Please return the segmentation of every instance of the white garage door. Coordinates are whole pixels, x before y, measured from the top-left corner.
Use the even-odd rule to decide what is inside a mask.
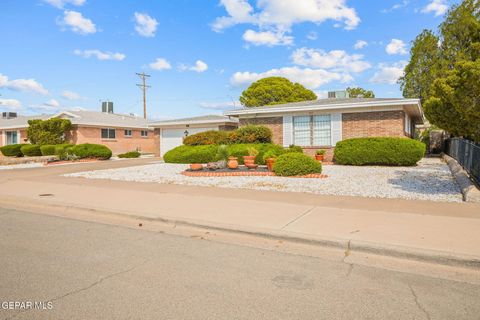
[[[195,128],[173,129],[161,129],[160,153],[162,157],[167,152],[170,150],[183,144],[183,139],[185,136],[185,130],[187,130],[189,135],[205,131],[214,130],[218,130],[218,127],[213,127],[207,128]]]

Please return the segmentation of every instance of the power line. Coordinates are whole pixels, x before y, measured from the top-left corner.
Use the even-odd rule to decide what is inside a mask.
[[[143,107],[144,119],[148,118],[147,117],[146,106],[146,90],[147,88],[151,88],[151,86],[147,85],[146,84],[146,78],[150,77],[150,75],[146,74],[143,72],[141,73],[136,73],[142,80],[142,84],[137,84],[137,86],[141,88],[143,92]]]

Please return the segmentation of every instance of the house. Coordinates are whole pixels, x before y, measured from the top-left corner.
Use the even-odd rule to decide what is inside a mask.
[[[9,112],[4,112],[0,121],[0,146],[5,145],[19,143],[27,143],[28,139],[26,131],[28,127],[28,120],[39,119],[45,120],[52,118],[56,118],[69,119],[72,124],[72,130],[66,135],[69,142],[76,144],[88,143],[103,144],[110,148],[114,154],[137,150],[147,153],[155,153],[158,149],[156,146],[152,128],[149,127],[147,120],[132,115],[116,114],[111,110],[108,112],[101,112],[80,110],[82,111],[62,111],[52,115],[24,116]]]
[[[415,124],[422,124],[425,120],[419,99],[410,99],[392,98],[388,99],[376,98],[331,98],[318,100],[259,107],[238,109],[225,112],[226,116],[239,118],[239,126],[251,124],[268,126],[273,132],[273,142],[287,147],[293,144],[302,147],[307,154],[313,154],[318,149],[327,149],[326,160],[332,160],[333,150],[337,142],[348,138],[367,137],[414,137]]]
[[[207,115],[205,116],[201,116],[186,118],[154,122],[150,122],[149,126],[154,129],[154,133],[159,156],[163,156],[168,151],[183,144],[183,138],[189,135],[201,132],[213,130],[235,130],[238,126],[238,119],[234,117],[232,118],[227,116],[215,115]]]

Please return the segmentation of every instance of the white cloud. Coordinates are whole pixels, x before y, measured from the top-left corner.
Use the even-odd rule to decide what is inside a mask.
[[[317,40],[318,36],[318,34],[316,32],[312,31],[308,33],[307,38],[307,39],[312,40]]]
[[[278,76],[287,78],[293,82],[297,82],[311,89],[315,89],[332,81],[350,82],[351,77],[343,75],[342,74],[321,69],[316,69],[293,67],[283,67],[285,68],[273,69],[261,73],[249,72],[236,72],[230,79],[231,84],[235,86],[245,86],[255,81],[265,77]]]
[[[234,102],[230,101],[226,102],[202,102],[199,104],[201,108],[205,109],[214,110],[230,110],[237,106],[236,105]],[[236,104],[239,106],[240,104],[241,103]]]
[[[394,11],[408,6],[410,2],[409,0],[402,0],[404,1],[394,4],[391,8],[382,10],[383,13],[386,13]]]
[[[365,48],[365,47],[369,45],[368,44],[366,41],[362,40],[357,40],[354,46],[354,49],[359,50]]]
[[[171,65],[166,59],[162,58],[157,58],[155,61],[155,62],[150,63],[149,66],[152,69],[160,71],[163,70],[171,69]]]
[[[387,54],[392,55],[398,54],[400,55],[404,55],[408,54],[408,52],[406,48],[406,44],[401,40],[397,39],[392,39],[390,43],[387,45],[385,51],[386,49]]]
[[[195,64],[195,65],[190,67],[184,64],[180,64],[179,69],[181,71],[187,71],[185,70],[194,71],[200,73],[204,72],[208,69],[208,65],[204,62],[200,60],[197,60]]]
[[[0,88],[5,87],[11,90],[25,92],[30,92],[37,93],[43,95],[49,95],[48,91],[39,83],[34,79],[21,79],[9,80],[7,76],[0,74]]]
[[[0,99],[0,109],[5,109],[15,111],[20,110],[22,109],[22,105],[20,101],[15,99]]]
[[[343,23],[347,30],[353,29],[360,23],[360,19],[357,14],[354,8],[346,6],[345,0],[305,0],[301,1],[295,0],[258,0],[256,10],[251,6],[247,0],[221,0],[220,2],[224,7],[228,15],[216,19],[212,25],[214,31],[219,32],[229,27],[239,24],[251,24],[259,27],[261,32],[269,31],[275,33],[290,33],[292,25],[307,22],[320,24],[328,20],[332,20],[337,22],[337,24]]]
[[[346,73],[350,72],[359,73],[371,67],[370,63],[363,60],[363,55],[357,54],[350,55],[342,50],[334,50],[327,52],[320,49],[301,48],[294,51],[292,55],[292,59],[295,64],[308,67],[326,69],[331,69],[335,71]]]
[[[69,100],[79,100],[84,98],[79,94],[75,92],[67,90],[66,90],[61,93],[62,98]]]
[[[45,107],[46,106],[54,108],[58,108],[60,107],[60,103],[56,100],[55,99],[51,99],[44,103]]]
[[[391,64],[378,64],[378,70],[373,76],[369,81],[373,83],[388,84],[396,84],[399,78],[403,76],[405,66],[407,65],[407,61],[401,61]]]
[[[145,13],[140,13],[136,12],[134,13],[135,25],[135,29],[140,36],[147,37],[154,37],[157,29],[158,21],[154,18]]]
[[[422,10],[423,13],[431,13],[433,12],[435,16],[440,16],[446,13],[448,9],[448,6],[446,0],[431,0],[431,2],[425,7]]]
[[[263,45],[270,46],[285,45],[289,45],[293,44],[293,37],[285,35],[285,33],[277,31],[278,32],[266,31],[256,31],[249,29],[243,35],[243,39],[247,42],[252,44],[256,46]]]
[[[63,9],[63,8],[66,4],[70,4],[76,6],[81,6],[85,4],[86,0],[45,0],[43,1],[59,9]]]
[[[65,10],[63,18],[57,21],[58,24],[63,27],[68,27],[74,32],[83,35],[92,34],[96,32],[97,30],[95,25],[90,19],[86,18],[79,12],[69,10]]]
[[[119,61],[124,60],[126,56],[124,54],[120,53],[104,52],[96,49],[86,50],[82,50],[76,49],[75,51],[74,49],[74,54],[86,58],[95,57],[99,60],[114,60]]]

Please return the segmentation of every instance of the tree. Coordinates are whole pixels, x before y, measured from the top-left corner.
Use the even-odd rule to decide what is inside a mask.
[[[312,91],[297,83],[293,83],[288,79],[281,77],[267,77],[259,80],[251,84],[247,89],[243,91],[240,100],[241,104],[247,107],[255,107],[280,104],[293,102],[308,101],[317,99],[316,94]]]
[[[410,52],[411,56],[409,63],[406,66],[404,72],[404,76],[399,79],[404,98],[419,98],[422,103],[430,96],[430,87],[431,85],[438,75],[441,68],[440,63],[440,51],[438,45],[440,39],[429,30],[425,30],[418,35],[414,41]]]
[[[366,98],[375,98],[375,95],[373,91],[364,89],[359,87],[351,88],[349,87],[345,90],[349,93],[349,97],[352,98],[357,98],[361,97]]]
[[[71,130],[71,122],[67,119],[52,118],[47,120],[28,120],[29,127],[27,129],[27,134],[29,141],[33,144],[45,145],[48,144],[60,144],[66,141],[65,135]]]

